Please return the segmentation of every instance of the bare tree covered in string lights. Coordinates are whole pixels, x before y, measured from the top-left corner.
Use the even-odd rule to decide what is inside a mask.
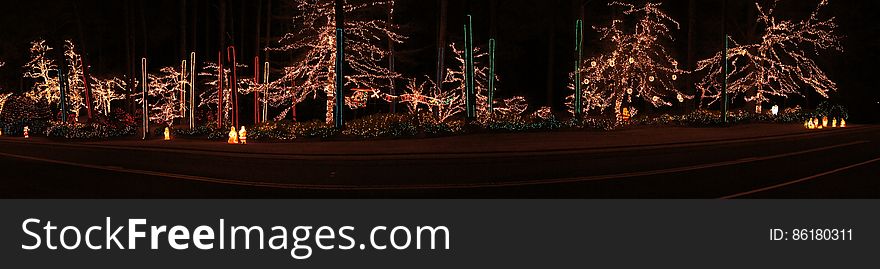
[[[57,74],[58,67],[53,59],[49,55],[53,49],[47,45],[45,40],[39,40],[31,43],[31,59],[24,67],[26,70],[23,77],[36,79],[33,89],[25,94],[34,101],[44,101],[50,104],[55,104],[61,101],[60,86]],[[87,80],[84,80],[82,56],[76,52],[77,48],[72,41],[66,39],[65,43],[64,58],[65,69],[68,81],[69,88],[66,94],[68,111],[78,115],[82,109],[86,106],[85,91],[85,84]]]
[[[757,19],[758,25],[763,26],[764,33],[755,44],[741,44],[731,40],[732,45],[726,52],[730,72],[726,74],[728,82],[728,94],[733,98],[741,97],[747,102],[756,102],[756,111],[760,113],[762,103],[769,101],[769,97],[782,97],[803,96],[811,90],[826,98],[829,93],[837,90],[837,85],[818,65],[813,58],[823,51],[843,51],[840,41],[842,37],[837,31],[838,26],[834,17],[826,19],[819,18],[821,10],[829,4],[828,0],[822,0],[808,18],[797,22],[778,18],[775,13],[778,0],[773,0],[767,7],[763,6],[759,3],[754,4],[759,14]],[[697,72],[708,72],[696,85],[701,92],[704,105],[710,105],[722,99],[722,85],[724,58],[723,52],[719,52],[715,56],[698,62]]]
[[[473,52],[474,62],[474,86],[476,97],[477,116],[478,120],[484,122],[490,118],[492,114],[497,113],[508,115],[520,115],[529,107],[524,97],[517,96],[512,98],[505,99],[500,102],[493,100],[489,100],[488,96],[489,66],[485,64],[483,59],[488,58],[488,53],[483,52],[480,48],[475,47]],[[467,64],[464,54],[464,49],[459,49],[454,43],[449,46],[453,53],[456,65],[446,69],[446,76],[442,84],[447,85],[456,91],[453,93],[444,93],[442,89],[438,89],[437,94],[444,94],[457,102],[453,107],[447,108],[447,112],[457,111],[456,113],[464,111],[466,91],[465,73]],[[489,112],[489,102],[498,103],[501,105],[493,105],[493,109],[492,113]],[[496,74],[494,80],[500,80],[498,75]],[[450,95],[456,95],[454,98]]]
[[[164,124],[170,127],[176,119],[185,117],[185,112],[180,105],[181,102],[180,85],[188,81],[185,77],[181,76],[181,71],[174,67],[165,67],[160,70],[158,75],[149,74],[148,79],[147,101],[142,99],[140,94],[135,94],[137,102],[141,103],[145,101],[150,103],[149,119],[154,122]]]
[[[270,48],[270,50],[290,53],[294,54],[294,61],[284,68],[283,76],[267,87],[273,91],[268,98],[272,106],[277,107],[285,106],[290,107],[309,98],[318,98],[320,92],[326,97],[326,123],[332,124],[335,96],[336,40],[334,0],[289,0],[293,7],[299,13],[293,16],[294,31],[284,35],[279,42],[279,46]],[[388,41],[401,44],[405,37],[395,31],[396,27],[387,21],[386,10],[394,1],[347,0],[344,7],[346,18],[345,26],[346,32],[346,61],[349,69],[346,73],[346,87],[378,90],[387,89],[389,80],[395,80],[401,76],[383,65],[390,53],[387,47]],[[289,107],[275,119],[283,118],[290,111]]]
[[[86,93],[86,89],[85,84],[87,80],[84,80],[84,69],[82,56],[76,52],[76,45],[71,41],[66,39],[64,53],[65,59],[68,84],[68,91],[66,95],[69,111],[78,116],[82,109],[87,106],[85,95]]]
[[[611,50],[594,57],[586,59],[580,70],[582,81],[573,82],[582,84],[582,114],[592,111],[603,112],[611,108],[617,117],[621,116],[625,107],[639,100],[656,107],[672,106],[676,102],[680,103],[692,97],[679,90],[676,85],[679,78],[688,72],[680,69],[677,60],[670,54],[668,44],[675,41],[672,31],[679,29],[679,23],[665,13],[661,8],[661,3],[644,2],[643,6],[619,2],[612,2],[608,6],[620,8],[624,19],[615,19],[607,26],[593,28],[599,32],[601,41],[610,43]],[[574,114],[574,94],[567,97],[567,105]],[[569,88],[574,90],[574,85],[570,83]]]
[[[224,64],[221,77],[220,66],[215,62],[203,63],[202,71],[197,75],[207,78],[205,84],[209,89],[201,93],[199,107],[203,107],[217,109],[221,102],[221,98],[218,94],[219,89],[222,88],[222,121],[228,123],[232,122],[232,112],[234,104],[233,99],[234,99],[232,83],[232,69]],[[248,94],[253,92],[257,87],[256,82],[251,78],[246,78],[239,76],[238,83],[236,88],[239,94]],[[246,64],[237,63],[237,70],[248,68]],[[186,81],[181,83],[189,85]]]
[[[117,78],[101,79],[93,77],[91,79],[92,91],[94,98],[95,109],[97,113],[109,116],[111,112],[111,102],[119,100],[123,100],[127,97],[124,93],[127,88],[127,83],[124,79]]]
[[[24,66],[25,70],[23,77],[36,80],[32,89],[26,93],[27,97],[36,102],[44,101],[49,104],[57,104],[60,100],[60,95],[59,84],[57,76],[52,76],[49,72],[54,72],[57,68],[54,60],[47,55],[54,49],[47,45],[45,40],[32,41],[30,50],[31,60]]]

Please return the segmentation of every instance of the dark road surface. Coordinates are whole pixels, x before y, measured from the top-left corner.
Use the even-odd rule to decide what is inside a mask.
[[[677,146],[592,150],[509,156],[502,154],[409,159],[405,157],[361,158],[308,158],[203,152],[173,152],[148,150],[125,150],[77,145],[28,143],[24,140],[0,140],[0,197],[9,198],[759,198],[880,198],[880,127],[869,126],[831,132],[817,132],[811,135],[726,143],[681,144]]]

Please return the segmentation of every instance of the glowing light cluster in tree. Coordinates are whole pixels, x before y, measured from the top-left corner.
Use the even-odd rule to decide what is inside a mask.
[[[85,89],[85,82],[83,72],[83,60],[81,55],[77,53],[75,44],[71,40],[66,40],[64,54],[67,66],[66,67],[67,77],[69,88],[66,95],[67,99],[67,103],[70,112],[71,112],[78,116],[80,112],[86,106]]]
[[[24,66],[25,70],[24,77],[36,80],[32,90],[25,94],[34,101],[44,101],[50,104],[58,103],[60,99],[59,83],[57,77],[49,74],[58,68],[55,63],[48,55],[53,49],[47,45],[45,40],[39,40],[31,43],[30,53],[31,57],[30,61]]]
[[[837,90],[837,86],[818,65],[813,58],[821,51],[843,51],[840,41],[841,35],[837,33],[835,18],[820,19],[820,11],[829,4],[827,0],[822,1],[807,19],[797,22],[776,17],[775,10],[779,1],[775,0],[766,8],[757,2],[755,6],[759,12],[758,24],[764,27],[763,36],[754,44],[742,44],[732,41],[732,46],[726,52],[728,58],[730,71],[727,75],[728,83],[728,92],[732,98],[742,97],[746,102],[755,102],[757,110],[760,111],[761,103],[769,101],[768,97],[774,96],[781,97],[802,96],[811,90],[826,98],[829,93]],[[697,71],[707,71],[706,75],[695,86],[701,91],[703,100],[708,106],[722,99],[722,85],[724,56],[722,51],[711,58],[699,61]]]
[[[280,46],[270,49],[276,51],[292,52],[296,57],[291,66],[286,67],[281,78],[271,83],[269,89],[274,91],[268,98],[271,105],[277,107],[299,103],[309,97],[317,98],[319,93],[326,95],[326,123],[332,124],[335,95],[336,63],[336,33],[334,0],[291,0],[293,5],[300,13],[293,17],[293,22],[297,29],[283,36],[279,42]],[[394,1],[362,1],[348,0],[344,7],[346,19],[345,28],[346,60],[347,64],[346,79],[346,87],[366,89],[386,89],[390,80],[398,79],[400,75],[383,66],[390,53],[385,46],[389,42],[400,43],[406,38],[394,31],[396,27],[388,23],[385,10]],[[277,119],[283,118],[290,109],[286,109]]]
[[[87,80],[92,89],[92,94],[95,98],[91,100],[98,112],[107,115],[110,111],[110,105],[112,101],[125,99],[125,95],[120,92],[125,90],[126,84],[124,80],[117,78],[99,79],[91,76],[85,80],[84,72],[85,68],[83,58],[77,51],[76,45],[70,40],[65,40],[64,62],[69,88],[66,94],[68,111],[77,116],[87,105],[85,96],[86,92],[85,84]],[[42,101],[52,104],[60,103],[60,87],[57,73],[58,67],[49,55],[53,49],[47,45],[45,40],[32,41],[31,54],[31,59],[24,67],[26,71],[23,77],[35,79],[33,89],[25,95],[38,103]]]
[[[189,82],[187,69],[182,71],[174,67],[165,67],[160,70],[158,75],[148,74],[148,82],[147,101],[150,107],[149,118],[153,122],[165,124],[170,127],[175,119],[186,117],[186,107],[179,105],[186,100],[181,100],[182,94],[180,85],[187,85]],[[135,94],[137,102],[141,103],[145,101],[140,98],[140,94]]]
[[[528,105],[524,97],[518,96],[502,100],[500,103],[495,100],[488,100],[488,96],[489,68],[482,59],[487,58],[488,54],[475,47],[473,52],[474,62],[474,86],[476,97],[477,116],[479,121],[484,122],[489,119],[495,113],[499,113],[509,115],[519,115],[527,110]],[[456,108],[448,112],[459,110],[459,111],[447,116],[447,118],[464,110],[464,102],[466,94],[465,72],[467,64],[464,54],[464,50],[458,48],[453,42],[450,46],[457,64],[452,68],[447,68],[446,76],[443,82],[444,85],[449,85],[455,90],[453,94],[458,95],[455,106],[461,106],[461,108]],[[489,101],[494,104],[492,113],[489,113]],[[496,73],[495,81],[500,81],[499,77]],[[496,87],[495,92],[499,91]]]
[[[678,68],[678,63],[669,52],[668,44],[674,40],[672,31],[679,29],[679,23],[666,14],[661,8],[661,3],[647,3],[641,6],[618,2],[611,2],[610,6],[620,8],[625,18],[633,21],[633,27],[627,27],[628,21],[618,19],[612,20],[609,26],[593,28],[599,32],[601,40],[609,43],[611,50],[585,60],[580,71],[582,81],[573,82],[582,84],[582,112],[585,114],[593,110],[601,112],[611,108],[618,117],[622,114],[625,105],[641,100],[655,107],[670,106],[675,102],[681,102],[692,97],[677,89],[676,85],[679,78],[687,72]],[[567,97],[567,104],[571,112],[574,112],[574,94]],[[574,89],[573,83],[569,88]]]
[[[94,97],[95,109],[98,113],[105,115],[110,115],[111,111],[111,102],[118,100],[123,100],[127,97],[124,93],[127,87],[127,84],[125,80],[118,78],[101,79],[93,77],[91,79],[92,93]]]
[[[218,87],[222,86],[223,102],[223,122],[231,122],[232,111],[234,104],[233,100],[232,73],[232,69],[226,65],[223,66],[222,78],[220,75],[219,66],[216,62],[209,62],[204,64],[202,71],[197,75],[207,78],[205,85],[209,86],[209,90],[204,91],[200,97],[200,107],[213,107],[215,110],[220,103],[218,92]],[[248,94],[259,88],[256,83],[252,78],[244,78],[239,75],[237,87],[238,94]],[[249,67],[247,65],[239,63],[236,68],[239,70]],[[184,75],[184,80],[188,80],[189,75]],[[185,86],[190,83],[181,81]],[[182,75],[178,73],[175,75],[179,76]]]
[[[2,115],[2,112],[4,107],[6,103],[12,95],[12,93],[7,93],[5,94],[0,94],[0,115]]]

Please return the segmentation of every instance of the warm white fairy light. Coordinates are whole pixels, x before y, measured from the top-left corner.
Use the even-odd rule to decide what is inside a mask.
[[[731,40],[732,44],[727,51],[730,71],[727,75],[728,83],[728,92],[731,99],[741,97],[748,102],[754,102],[758,108],[772,96],[782,97],[803,96],[811,90],[826,98],[829,93],[837,90],[837,86],[818,65],[813,58],[821,51],[843,51],[840,41],[842,37],[837,31],[838,26],[834,17],[827,19],[820,19],[820,11],[829,4],[827,0],[822,1],[807,19],[797,22],[776,17],[775,10],[778,0],[774,0],[767,8],[756,2],[756,7],[759,12],[758,24],[763,26],[764,33],[760,40],[753,44],[741,44]],[[704,102],[708,105],[718,102],[722,95],[723,56],[721,51],[711,58],[699,62],[696,71],[709,71],[696,86],[702,93]]]
[[[95,109],[97,113],[105,115],[110,115],[111,111],[111,102],[118,100],[123,100],[127,97],[124,93],[127,88],[127,84],[125,80],[119,78],[101,79],[92,77],[91,87],[94,98]]]
[[[199,107],[210,107],[216,109],[219,102],[218,87],[222,85],[223,93],[223,120],[227,121],[231,120],[232,112],[234,104],[233,88],[231,83],[232,77],[232,71],[227,64],[223,66],[223,74],[222,78],[218,78],[219,70],[218,64],[214,62],[208,62],[203,65],[202,70],[198,75],[206,78],[205,85],[209,87],[200,95],[200,100]],[[237,87],[238,94],[248,94],[257,88],[255,82],[249,78],[239,77]],[[236,68],[240,70],[248,67],[247,65],[239,63]]]
[[[476,96],[477,118],[480,121],[485,121],[489,119],[492,113],[489,113],[489,102],[493,102],[493,113],[511,114],[521,115],[527,108],[527,104],[524,97],[518,96],[501,100],[501,102],[496,102],[496,100],[488,100],[488,94],[489,68],[484,59],[489,57],[487,53],[482,52],[480,48],[475,47],[473,52],[474,62],[474,90]],[[453,42],[450,46],[457,64],[447,69],[445,81],[443,81],[444,85],[448,85],[454,89],[455,94],[459,95],[459,102],[463,112],[466,93],[465,72],[467,64],[464,55],[464,50],[458,48]],[[496,74],[494,79],[500,82],[500,77]],[[498,92],[497,86],[494,92]]]
[[[669,106],[673,104],[668,98],[674,98],[681,102],[692,97],[677,89],[675,82],[679,76],[688,72],[678,68],[678,63],[668,52],[668,43],[674,41],[672,30],[679,29],[679,23],[670,17],[661,8],[661,3],[647,3],[641,6],[618,2],[611,2],[610,6],[620,8],[627,17],[632,19],[635,24],[630,28],[624,20],[613,20],[608,27],[594,27],[600,34],[601,40],[611,44],[611,50],[585,61],[590,63],[579,70],[586,79],[582,81],[582,112],[613,110],[619,119],[625,104],[633,102],[633,98],[640,98],[656,107]],[[567,99],[570,112],[574,112],[574,94]],[[569,89],[574,89],[574,85],[570,85]]]
[[[149,74],[147,97],[150,109],[149,114],[149,119],[154,122],[165,124],[167,126],[171,126],[174,120],[185,116],[185,112],[180,105],[181,101],[180,86],[183,83],[188,83],[187,77],[182,74],[181,70],[176,67],[165,67],[160,70],[158,75]],[[137,98],[137,102],[141,103],[145,101],[136,94]]]
[[[4,106],[8,100],[12,95],[12,93],[7,93],[5,94],[0,94],[0,115],[2,115],[2,113]]]
[[[55,62],[47,55],[54,49],[46,45],[46,40],[38,40],[31,43],[30,53],[31,57],[30,61],[24,66],[25,72],[24,77],[36,80],[32,90],[25,95],[35,101],[44,101],[50,104],[54,104],[59,102],[60,98],[59,84],[57,76],[51,76],[50,73],[57,69]]]
[[[64,53],[67,73],[68,91],[66,92],[67,104],[69,111],[75,115],[79,115],[82,109],[86,107],[85,96],[85,83],[83,71],[83,60],[81,54],[78,53],[75,45],[71,40],[66,40]]]
[[[326,98],[326,123],[332,124],[336,90],[335,86],[336,48],[335,0],[292,0],[294,8],[301,13],[292,18],[298,30],[285,34],[279,42],[280,46],[269,49],[278,51],[291,52],[299,57],[284,69],[283,76],[269,85],[272,92],[268,98],[272,106],[279,107],[285,105],[290,108],[291,102],[298,103],[310,97],[316,99],[321,92]],[[348,67],[346,74],[346,87],[366,89],[385,89],[389,86],[387,82],[399,78],[398,74],[383,66],[390,54],[385,44],[390,40],[395,43],[400,43],[406,38],[395,31],[395,25],[390,27],[386,16],[375,16],[390,5],[394,5],[394,1],[359,1],[349,0],[344,7],[346,20],[345,24],[346,60]],[[278,118],[283,118],[290,109],[286,109]]]

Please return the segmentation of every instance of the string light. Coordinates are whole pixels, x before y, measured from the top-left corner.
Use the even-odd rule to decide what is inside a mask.
[[[98,113],[107,116],[109,116],[111,112],[111,102],[118,100],[124,100],[127,96],[124,92],[127,88],[127,83],[123,80],[118,78],[100,79],[93,77],[92,78],[91,86],[94,97],[95,108]]]
[[[226,65],[222,65],[222,74],[220,71],[221,66],[215,62],[209,62],[204,64],[201,71],[198,75],[206,78],[205,86],[206,84],[211,90],[204,91],[200,96],[200,100],[199,107],[216,108],[221,102],[220,96],[217,93],[221,88],[223,95],[222,100],[233,100],[233,87],[231,87],[232,79],[232,71],[230,67]],[[239,94],[249,94],[260,88],[253,79],[245,78],[238,78],[238,83],[236,88]],[[228,101],[222,101],[222,117],[223,122],[232,122],[232,113],[234,102]],[[248,65],[239,63],[235,66],[238,69],[248,68]]]
[[[29,62],[24,67],[25,71],[23,75],[26,78],[31,78],[36,80],[32,90],[25,95],[35,101],[45,100],[49,105],[58,103],[60,99],[60,90],[57,76],[50,76],[50,72],[57,69],[55,62],[47,56],[53,49],[47,45],[45,40],[32,41],[30,50],[31,58]]]
[[[165,67],[160,70],[158,75],[148,74],[147,91],[147,101],[137,97],[136,101],[140,103],[149,102],[150,111],[144,113],[149,113],[149,120],[169,126],[171,126],[176,119],[185,117],[185,108],[180,105],[183,101],[181,97],[179,85],[188,84],[188,79],[186,79],[186,71],[179,70],[174,67]]]
[[[634,25],[622,20],[612,20],[609,26],[594,27],[600,34],[600,40],[611,43],[611,50],[587,60],[591,65],[579,70],[591,83],[584,83],[581,108],[585,114],[591,110],[602,111],[612,108],[617,118],[622,118],[624,104],[632,102],[632,97],[641,98],[656,107],[673,105],[663,99],[672,95],[681,100],[693,98],[677,89],[674,83],[680,74],[686,74],[686,71],[678,69],[678,62],[668,54],[667,42],[674,41],[672,30],[679,28],[679,23],[670,17],[661,8],[661,3],[647,3],[642,6],[613,1],[609,6],[618,7],[627,18],[633,20]],[[573,114],[575,96],[571,95],[567,99],[567,105]],[[628,62],[629,64],[617,65],[616,62]],[[574,89],[574,85],[569,85],[569,89]],[[632,25],[631,29],[626,25]]]
[[[489,68],[483,59],[488,58],[488,54],[483,52],[480,48],[475,47],[473,52],[474,64],[474,86],[477,103],[477,119],[482,123],[486,123],[494,113],[499,113],[503,116],[514,115],[520,115],[528,109],[528,104],[524,97],[520,96],[516,96],[501,100],[500,105],[493,105],[493,111],[489,111],[490,107],[489,102],[495,103],[495,100],[488,100],[488,94]],[[464,55],[464,50],[457,47],[454,42],[450,46],[457,64],[451,68],[447,68],[446,77],[443,82],[444,85],[450,85],[460,97],[452,99],[459,104],[449,104],[453,106],[461,105],[464,108],[464,96],[466,96],[466,88],[465,79],[466,61]],[[496,74],[494,79],[499,82],[501,77]],[[494,90],[498,91],[497,86]]]
[[[285,34],[280,41],[281,47],[269,48],[276,51],[293,52],[303,56],[285,68],[283,76],[269,85],[274,91],[269,98],[270,103],[276,107],[284,105],[291,107],[309,97],[317,98],[319,91],[326,96],[326,123],[332,124],[335,104],[336,31],[334,0],[292,0],[294,8],[302,12],[292,18],[298,30]],[[398,79],[400,75],[383,66],[383,60],[390,56],[390,51],[382,44],[395,43],[402,43],[406,37],[398,33],[395,25],[388,23],[386,17],[375,18],[376,10],[394,5],[394,1],[380,1],[350,0],[344,7],[346,14],[346,61],[350,70],[346,72],[346,83],[354,88],[373,89],[386,89],[390,80]],[[285,109],[276,119],[284,118],[291,109]],[[292,82],[296,83],[297,87],[291,87]]]
[[[4,107],[6,103],[12,95],[12,93],[7,93],[5,94],[0,94],[0,115],[2,115],[2,112]]]
[[[828,0],[822,0],[807,19],[796,22],[776,17],[775,10],[778,0],[774,0],[766,9],[759,3],[755,3],[758,13],[757,24],[763,26],[763,36],[754,44],[742,44],[732,41],[733,45],[727,51],[730,71],[727,75],[728,85],[727,92],[733,97],[742,96],[746,102],[756,102],[756,109],[771,96],[783,97],[804,96],[807,90],[811,89],[826,99],[829,93],[837,90],[837,86],[818,65],[813,58],[821,51],[843,51],[840,41],[842,37],[837,32],[838,26],[834,17],[827,19],[820,19],[820,11],[829,4]],[[710,105],[720,100],[722,96],[723,55],[720,51],[713,57],[698,62],[696,72],[703,71],[707,74],[695,85],[702,93],[704,104]]]

